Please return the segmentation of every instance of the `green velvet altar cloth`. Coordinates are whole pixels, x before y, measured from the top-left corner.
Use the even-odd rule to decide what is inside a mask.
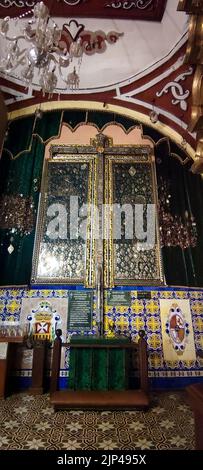
[[[105,347],[106,344],[126,343],[130,342],[128,338],[118,338],[112,339],[93,337],[82,337],[76,336],[71,338],[71,344],[84,343],[84,348],[71,348],[70,344],[70,362],[69,385],[69,389],[80,390],[124,390],[127,388],[126,365],[126,350],[118,347],[113,349]],[[103,344],[104,348],[85,348],[85,344]]]

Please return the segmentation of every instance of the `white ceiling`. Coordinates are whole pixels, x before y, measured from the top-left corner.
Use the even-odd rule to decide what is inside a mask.
[[[94,31],[99,30],[103,30],[106,34],[113,30],[125,34],[119,38],[116,44],[108,44],[105,53],[88,56],[84,54],[80,71],[80,89],[91,89],[92,91],[101,87],[104,88],[123,81],[131,81],[132,77],[139,75],[145,70],[149,68],[166,56],[175,48],[176,44],[180,42],[187,30],[187,16],[183,13],[177,11],[178,0],[168,0],[166,10],[163,19],[161,23],[153,22],[124,20],[80,19],[74,18],[80,23],[86,24],[84,29]],[[57,18],[56,21],[60,28],[63,24],[71,19]],[[65,85],[60,79],[58,83],[61,92],[67,92]],[[0,47],[0,51],[5,48],[4,40],[1,38]],[[16,34],[16,27],[19,31],[19,26],[24,20],[18,21],[14,28]],[[14,76],[19,78],[19,72],[17,71]],[[72,70],[67,68],[66,75],[70,71]],[[34,81],[37,84],[37,74]]]

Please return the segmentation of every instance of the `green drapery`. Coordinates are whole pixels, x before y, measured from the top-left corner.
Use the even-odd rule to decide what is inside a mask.
[[[166,147],[162,147],[157,151],[156,158],[156,162],[159,197],[161,194],[161,187],[163,180],[167,185],[170,198],[169,210],[172,216],[179,216],[184,224],[187,222],[186,215],[193,216],[196,223],[197,233],[197,242],[195,247],[190,246],[184,249],[178,243],[178,234],[174,236],[177,238],[177,244],[173,246],[164,246],[162,250],[165,276],[167,285],[192,286],[203,286],[203,265],[202,261],[203,243],[203,215],[202,211],[203,203],[203,182],[200,175],[195,175],[189,171],[189,164],[183,165],[176,155],[172,156],[168,155]],[[171,232],[174,230],[171,224]]]
[[[41,138],[44,143],[48,141],[49,139],[58,137],[60,132],[60,126],[63,113],[63,112],[59,110],[60,111],[55,111],[44,113],[42,119],[37,119],[36,122],[34,132]]]
[[[32,144],[32,139],[36,134],[43,143],[47,142],[51,138],[58,137],[60,130],[60,125],[63,112],[59,110],[45,113],[44,112],[41,119],[35,117],[35,115],[23,117],[10,122],[9,129],[8,138],[4,145],[4,151],[10,155],[13,160],[23,152],[29,151]]]
[[[14,120],[9,123],[8,134],[8,138],[4,145],[4,149],[6,149],[12,158],[15,158],[20,152],[29,150],[31,143],[32,135],[34,128],[35,121],[35,117],[33,114],[32,116],[26,117],[19,119]]]
[[[84,348],[70,348],[70,362],[69,385],[69,389],[80,390],[124,390],[127,388],[126,363],[126,355],[127,353],[125,349],[119,349],[119,344],[129,342],[129,338],[117,339],[111,339],[88,337],[78,337],[71,337],[71,344],[76,344],[80,343],[84,344]],[[104,348],[85,348],[85,344],[94,344],[104,344]],[[118,343],[118,349],[105,348],[106,344],[115,344]]]
[[[34,220],[36,219],[36,215],[38,204],[39,191],[44,153],[44,145],[36,138],[34,138],[30,152],[26,152],[14,160],[11,160],[5,152],[0,163],[0,179],[1,195],[15,196],[20,195],[24,198],[32,197],[33,203]],[[30,280],[32,261],[32,256],[34,240],[34,227],[29,235],[17,232],[12,233],[11,222],[8,228],[0,229],[0,285],[13,285],[28,284]],[[14,250],[10,255],[8,249],[11,238]],[[12,211],[19,212],[18,201]]]
[[[35,225],[41,181],[45,146],[44,144],[51,136],[57,136],[59,131],[61,118],[61,110],[53,113],[48,113],[41,119],[37,119],[33,116],[19,119],[12,122],[9,127],[9,135],[8,139],[5,143],[0,164],[0,200],[10,196],[15,201],[8,217],[9,221],[7,227],[5,217],[2,221],[2,213],[0,216],[0,285],[26,285],[30,283],[32,263],[32,259],[35,231]],[[31,197],[34,224],[30,233],[26,234],[24,230],[20,231],[16,230],[15,223],[12,228],[12,213],[19,212],[19,195],[24,200]],[[9,253],[8,249],[11,242],[14,249],[13,253]]]

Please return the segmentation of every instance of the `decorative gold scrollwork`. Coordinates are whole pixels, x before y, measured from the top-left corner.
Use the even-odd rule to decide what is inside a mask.
[[[188,13],[200,13],[200,11],[203,11],[203,9],[202,0],[180,0],[178,6],[177,10],[180,11],[184,11]]]
[[[202,32],[203,22],[203,15],[197,16],[199,15],[191,15],[190,21],[189,24],[189,34],[187,47],[185,59],[185,62],[192,64],[203,64],[203,36]]]
[[[197,133],[197,142],[196,153],[196,157],[193,164],[191,168],[191,171],[194,173],[199,173],[203,174],[203,129]]]
[[[190,14],[189,31],[189,35],[185,59],[185,62],[192,65],[196,65],[196,68],[193,81],[192,94],[192,99],[191,116],[189,130],[197,133],[197,138],[196,157],[191,169],[195,173],[203,173],[203,4],[202,0],[180,0],[178,6],[178,11],[184,11]]]
[[[192,103],[191,118],[190,122],[189,129],[192,132],[197,132],[201,130],[202,129],[203,131],[203,65],[198,65],[200,66],[197,66],[193,82],[192,93],[192,97],[193,101]]]
[[[95,150],[99,153],[103,153],[104,149],[113,145],[113,139],[107,136],[101,132],[100,132],[96,135],[95,139],[91,139],[90,142],[91,145],[97,149]]]

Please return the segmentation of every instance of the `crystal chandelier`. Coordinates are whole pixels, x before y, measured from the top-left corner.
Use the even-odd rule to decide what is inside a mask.
[[[79,87],[79,70],[81,63],[83,52],[80,38],[72,41],[68,51],[66,47],[61,47],[60,41],[62,32],[51,17],[48,7],[42,2],[37,2],[33,9],[25,14],[20,16],[20,18],[32,13],[33,15],[28,21],[23,28],[22,34],[11,37],[9,35],[9,30],[11,21],[16,21],[16,19],[12,20],[8,16],[2,20],[0,27],[0,33],[5,39],[7,43],[4,57],[0,59],[0,71],[9,74],[16,71],[16,69],[20,70],[19,75],[24,81],[27,87],[33,82],[34,77],[36,77],[44,97],[47,92],[50,98],[57,86],[58,78],[61,78],[68,88],[73,90]],[[62,70],[72,65],[72,70],[65,78]]]

